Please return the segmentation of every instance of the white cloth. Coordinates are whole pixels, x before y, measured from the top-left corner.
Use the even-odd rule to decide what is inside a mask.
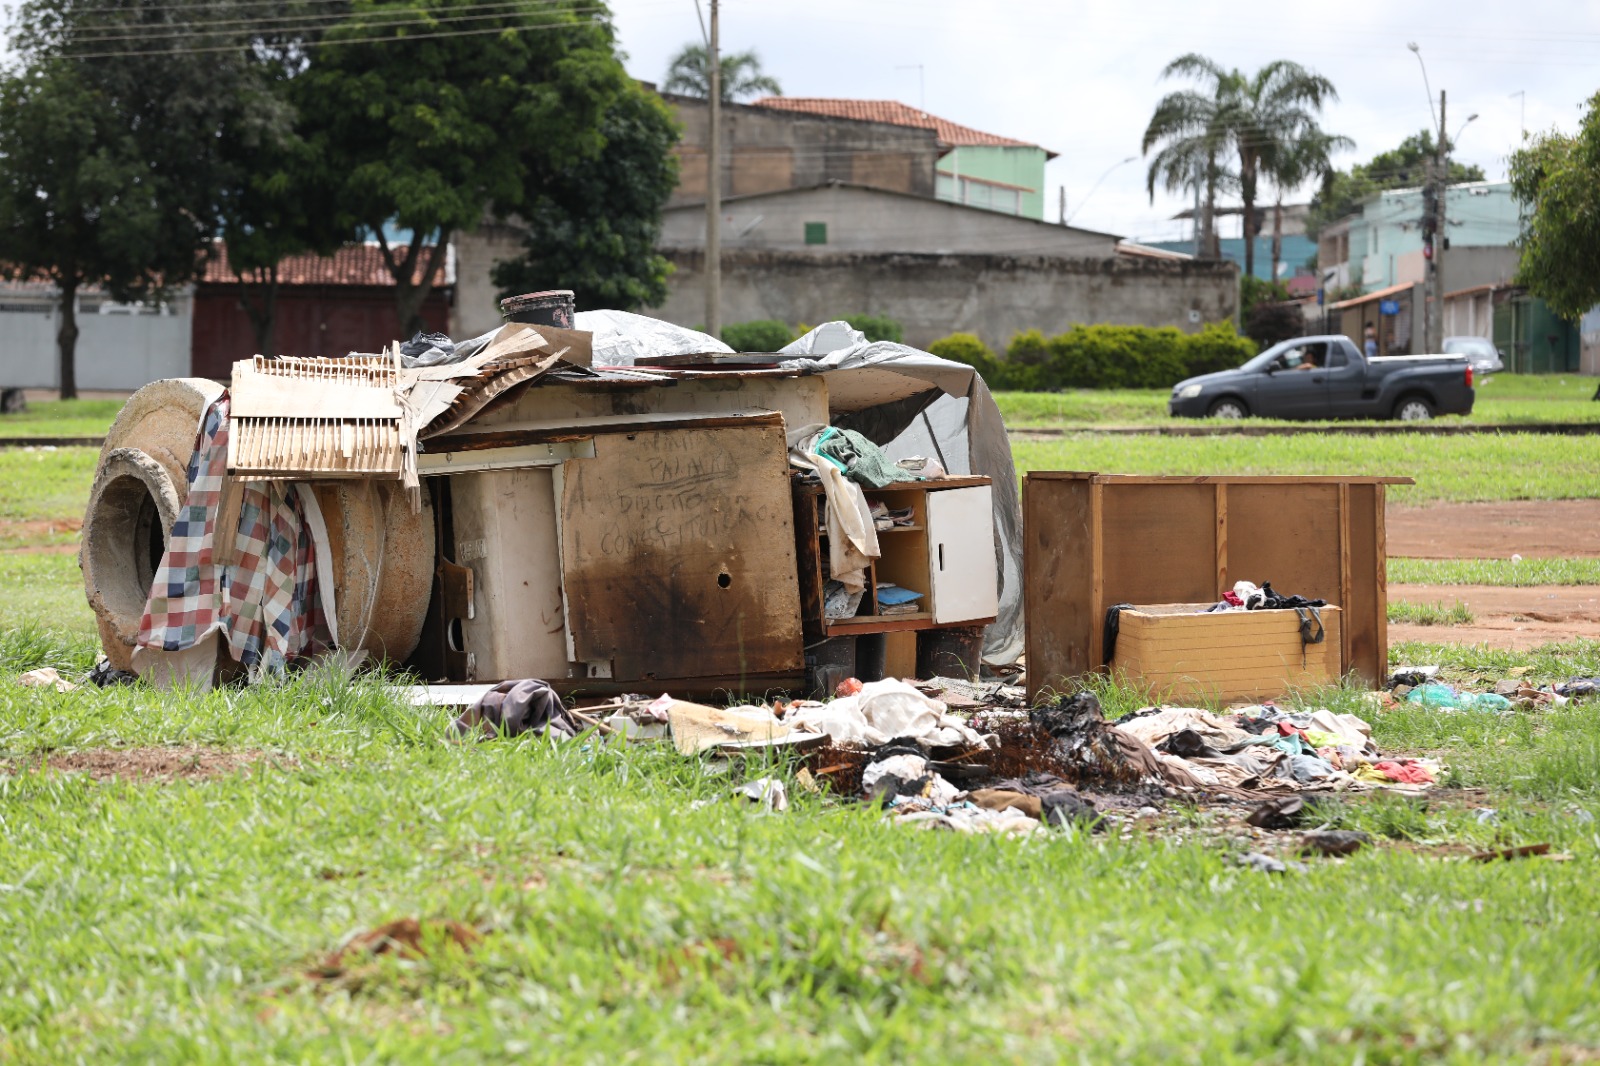
[[[911,737],[931,746],[983,745],[985,739],[960,719],[949,715],[945,704],[928,697],[896,678],[866,683],[859,693],[816,707],[806,707],[786,718],[786,723],[810,732],[828,734],[835,744],[843,746],[877,746],[897,737]]]
[[[819,476],[827,501],[826,525],[829,543],[829,576],[843,584],[847,592],[855,596],[866,588],[866,574],[871,560],[880,557],[881,551],[869,505],[861,488],[833,464],[812,451],[816,440],[827,427],[811,424],[789,432],[787,436],[790,460],[794,465],[815,471]]]

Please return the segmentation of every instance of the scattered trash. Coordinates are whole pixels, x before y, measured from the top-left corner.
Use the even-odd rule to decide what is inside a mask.
[[[1365,832],[1346,830],[1315,830],[1304,834],[1302,838],[1302,854],[1317,854],[1325,856],[1348,856],[1371,844],[1371,836]]]
[[[62,677],[55,667],[43,667],[21,674],[17,678],[17,683],[25,687],[49,687],[63,693],[75,690],[78,685]]]
[[[1255,808],[1246,820],[1249,825],[1262,829],[1277,830],[1297,828],[1301,823],[1305,808],[1305,801],[1300,796],[1289,796],[1267,800]]]
[[[784,724],[810,732],[827,734],[835,744],[874,747],[884,744],[894,737],[909,737],[936,746],[984,746],[985,740],[961,719],[949,714],[946,705],[930,698],[902,681],[893,678],[864,684],[859,692],[827,703],[804,706],[787,714]]]
[[[454,733],[460,737],[475,736],[492,738],[500,735],[517,736],[527,733],[570,739],[596,723],[583,721],[577,713],[567,710],[549,685],[537,678],[501,682],[474,703],[453,724]]]
[[[1514,859],[1550,855],[1552,845],[1548,843],[1510,847],[1479,852],[1472,855],[1470,860],[1478,862],[1508,861]],[[1551,855],[1551,859],[1565,859],[1571,856]]]
[[[1309,871],[1309,867],[1302,863],[1282,860],[1264,854],[1252,852],[1240,855],[1237,860],[1239,865],[1270,874],[1285,874],[1289,872],[1304,873]]]
[[[107,658],[101,657],[91,669],[88,675],[89,682],[100,688],[136,683],[139,679],[135,673],[114,667]]]
[[[1387,687],[1392,688],[1402,685],[1414,687],[1432,681],[1439,673],[1439,665],[1423,665],[1421,666],[1401,666],[1396,668],[1387,681]]]
[[[734,790],[734,796],[745,798],[765,809],[780,813],[788,808],[788,799],[784,783],[772,777],[764,777],[744,784]]]
[[[1493,713],[1503,713],[1512,709],[1511,701],[1492,692],[1482,693],[1463,692],[1449,685],[1430,681],[1412,688],[1404,697],[1408,703],[1438,710],[1469,710]]]

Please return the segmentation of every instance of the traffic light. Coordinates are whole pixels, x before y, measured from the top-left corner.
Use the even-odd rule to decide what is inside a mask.
[[[1436,232],[1437,226],[1437,194],[1436,187],[1431,183],[1424,187],[1422,200],[1423,204],[1422,233],[1425,243],[1430,242]]]

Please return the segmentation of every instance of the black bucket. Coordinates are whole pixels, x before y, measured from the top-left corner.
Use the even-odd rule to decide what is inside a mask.
[[[984,627],[954,627],[928,630],[917,633],[917,676],[924,679],[935,676],[941,676],[975,680],[979,677],[984,636]]]
[[[836,636],[805,650],[805,660],[807,689],[812,698],[828,699],[833,697],[835,689],[840,682],[856,675],[856,636]]]
[[[567,329],[573,328],[575,309],[575,293],[571,290],[552,290],[510,297],[500,302],[501,312],[509,321]]]

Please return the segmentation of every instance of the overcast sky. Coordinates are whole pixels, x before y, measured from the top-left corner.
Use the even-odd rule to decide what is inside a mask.
[[[1324,128],[1353,138],[1359,147],[1340,162],[1362,161],[1432,123],[1421,70],[1406,42],[1419,43],[1434,93],[1446,89],[1451,135],[1470,114],[1479,116],[1458,139],[1456,156],[1499,180],[1520,135],[1524,102],[1527,130],[1575,129],[1584,101],[1600,88],[1600,0],[1354,0],[1300,4],[1243,0],[1223,4],[1189,0],[1008,0],[984,4],[951,0],[722,0],[722,41],[725,51],[755,49],[787,95],[896,99],[975,128],[1034,142],[1061,154],[1046,169],[1046,218],[1055,220],[1061,186],[1074,224],[1147,240],[1187,236],[1170,216],[1188,204],[1158,193],[1153,205],[1145,192],[1145,161],[1116,165],[1139,152],[1140,136],[1159,97],[1182,83],[1161,81],[1160,70],[1174,57],[1191,50],[1249,72],[1274,59],[1291,59],[1328,76],[1341,94],[1324,115]],[[694,0],[611,0],[629,71],[639,79],[660,81],[674,50],[701,37]],[[16,0],[0,0],[0,15],[8,16]]]
[[[1153,206],[1146,193],[1144,160],[1117,167],[1085,202],[1100,174],[1138,151],[1143,130],[1159,97],[1182,83],[1161,81],[1160,70],[1188,50],[1250,72],[1275,59],[1292,59],[1329,77],[1341,95],[1325,112],[1324,128],[1353,138],[1359,147],[1342,162],[1362,161],[1432,123],[1422,73],[1406,42],[1419,43],[1435,99],[1444,88],[1451,136],[1470,114],[1480,116],[1460,136],[1455,157],[1501,180],[1519,136],[1524,91],[1527,129],[1575,129],[1583,102],[1600,88],[1600,3],[1593,0],[1432,0],[1356,0],[1307,4],[1242,0],[1224,4],[1177,0],[1009,0],[984,4],[947,0],[722,0],[721,38],[724,51],[755,49],[786,95],[897,99],[962,124],[1040,144],[1061,154],[1047,166],[1046,218],[1056,220],[1058,188],[1064,186],[1074,224],[1147,239],[1187,236],[1169,217],[1188,204],[1158,194]],[[694,0],[612,0],[620,37],[633,76],[659,82],[675,49],[700,35]]]

